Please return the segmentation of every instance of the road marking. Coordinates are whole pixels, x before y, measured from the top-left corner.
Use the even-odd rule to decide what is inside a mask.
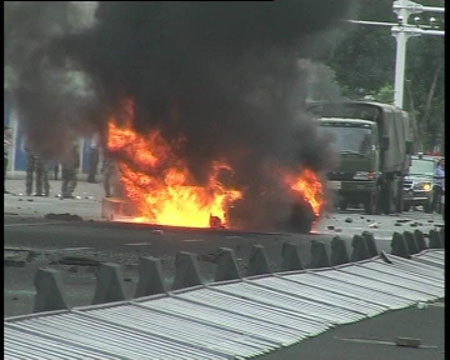
[[[123,244],[126,246],[151,246],[151,243],[143,242],[141,243],[131,243]]]
[[[197,239],[189,239],[185,240],[182,240],[182,242],[202,242],[205,240]]]

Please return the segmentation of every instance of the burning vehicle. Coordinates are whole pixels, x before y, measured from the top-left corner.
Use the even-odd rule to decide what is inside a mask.
[[[233,182],[234,170],[224,159],[213,162],[207,174],[207,181],[201,185],[197,183],[183,159],[177,157],[174,148],[183,144],[183,137],[170,145],[163,137],[158,129],[145,135],[139,134],[133,129],[134,106],[132,101],[126,101],[126,118],[121,126],[113,116],[109,119],[106,137],[106,146],[109,154],[117,159],[122,183],[126,199],[105,199],[103,203],[103,217],[113,221],[128,221],[161,225],[219,229],[238,228],[247,228],[242,221],[245,217],[245,207],[240,203],[246,195],[245,189]],[[319,217],[324,203],[324,195],[321,182],[313,171],[305,169],[298,174],[277,168],[279,177],[270,191],[262,192],[257,195],[269,208],[282,216],[270,226],[263,226],[262,229],[279,228],[296,231],[307,232],[311,229],[312,222]],[[289,200],[280,201],[282,197]]]
[[[334,151],[320,134],[312,117],[305,109],[308,88],[306,70],[299,65],[300,59],[309,59],[334,41],[335,28],[350,11],[350,1],[336,3],[327,1],[284,0],[259,4],[235,3],[156,2],[36,3],[9,2],[6,7],[5,62],[14,79],[14,95],[26,134],[36,151],[45,158],[61,157],[72,137],[101,134],[104,150],[118,167],[124,194],[120,199],[105,199],[103,215],[115,221],[126,217],[132,221],[167,225],[227,229],[309,231],[313,221],[319,217],[326,203],[322,180],[334,161]]]

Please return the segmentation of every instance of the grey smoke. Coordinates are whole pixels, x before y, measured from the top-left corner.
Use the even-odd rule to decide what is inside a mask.
[[[247,190],[245,206],[241,205],[241,218],[256,218],[252,226],[268,223],[273,215],[258,215],[266,200],[258,199],[260,194],[275,186],[278,175],[267,171],[267,165],[274,164],[297,170],[302,166],[318,171],[326,170],[332,161],[331,151],[303,110],[306,93],[306,72],[298,63],[298,58],[306,58],[319,48],[326,48],[324,33],[328,31],[332,42],[332,29],[349,11],[349,1],[282,0],[273,2],[100,2],[96,12],[95,22],[84,28],[77,27],[76,16],[68,17],[68,9],[73,14],[73,3],[26,3],[6,6],[5,13],[6,62],[17,74],[17,87],[13,90],[28,134],[37,150],[50,155],[59,153],[73,133],[104,130],[107,114],[120,114],[120,102],[127,97],[134,99],[137,130],[143,132],[158,127],[168,142],[177,138],[181,132],[187,140],[178,153],[187,163],[198,183],[203,183],[212,161],[224,157],[236,172],[232,182]],[[80,83],[77,92],[73,86],[75,77]],[[86,13],[78,12],[78,18],[86,17]],[[314,43],[319,34],[322,44]],[[289,201],[274,195],[282,203]],[[178,117],[172,117],[176,108]]]

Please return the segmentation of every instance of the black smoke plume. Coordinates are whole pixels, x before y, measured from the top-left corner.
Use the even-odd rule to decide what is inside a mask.
[[[120,106],[125,98],[133,99],[135,106],[135,127],[142,133],[158,127],[169,142],[183,134],[186,140],[178,155],[186,161],[199,184],[203,183],[214,159],[225,159],[235,171],[234,184],[246,190],[245,200],[235,211],[241,221],[255,227],[271,226],[276,215],[271,200],[263,200],[260,194],[274,191],[278,175],[268,170],[271,164],[297,170],[304,166],[320,173],[329,168],[332,157],[328,146],[318,135],[315,126],[303,110],[306,93],[305,78],[297,61],[327,47],[323,34],[328,31],[331,44],[334,26],[349,13],[349,1],[280,0],[272,2],[100,2],[95,14],[95,24],[84,29],[76,28],[77,20],[66,18],[70,3],[24,3],[13,6],[5,13],[9,24],[5,24],[6,41],[6,58],[18,75],[18,84],[14,91],[29,137],[39,151],[49,154],[61,151],[70,134],[81,130],[104,132],[108,114],[120,114]],[[66,77],[69,70],[85,76],[83,91],[76,92],[66,88],[73,81]],[[274,194],[275,202],[289,203],[287,199]],[[276,212],[290,214],[285,205]],[[314,42],[320,34],[321,43]]]

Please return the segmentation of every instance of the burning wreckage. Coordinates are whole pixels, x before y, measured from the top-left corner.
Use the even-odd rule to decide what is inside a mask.
[[[110,155],[117,159],[121,182],[126,198],[104,198],[102,206],[102,216],[110,221],[148,223],[157,225],[223,229],[240,229],[253,230],[241,225],[239,215],[241,204],[246,193],[245,189],[238,186],[232,182],[234,170],[224,159],[214,161],[208,172],[206,184],[196,184],[193,176],[183,159],[177,157],[173,147],[180,146],[183,142],[183,135],[174,143],[168,144],[158,128],[146,135],[139,134],[133,127],[134,110],[133,101],[126,101],[126,117],[121,124],[114,116],[109,117],[106,138],[106,147]],[[286,209],[286,205],[278,202],[283,198],[288,199],[290,214],[279,219],[275,228],[309,233],[314,220],[319,217],[325,202],[322,183],[314,172],[308,169],[300,170],[296,173],[277,167],[277,175],[276,189],[258,194],[276,212],[277,206]],[[258,227],[266,230],[274,228],[273,223]]]
[[[306,70],[299,65],[299,60],[312,58],[334,42],[335,29],[351,10],[351,1],[332,2],[324,0],[285,0],[254,5],[249,3],[142,2],[131,4],[127,2],[75,2],[39,3],[9,2],[6,7],[5,46],[5,64],[15,81],[12,91],[30,147],[44,157],[59,158],[74,136],[90,136],[95,133],[102,134],[105,150],[118,166],[124,194],[123,199],[106,199],[103,211],[105,217],[176,226],[206,227],[263,231],[279,230],[307,232],[326,205],[322,178],[332,167],[335,157],[328,140],[321,136],[314,121],[305,112],[308,84]]]

